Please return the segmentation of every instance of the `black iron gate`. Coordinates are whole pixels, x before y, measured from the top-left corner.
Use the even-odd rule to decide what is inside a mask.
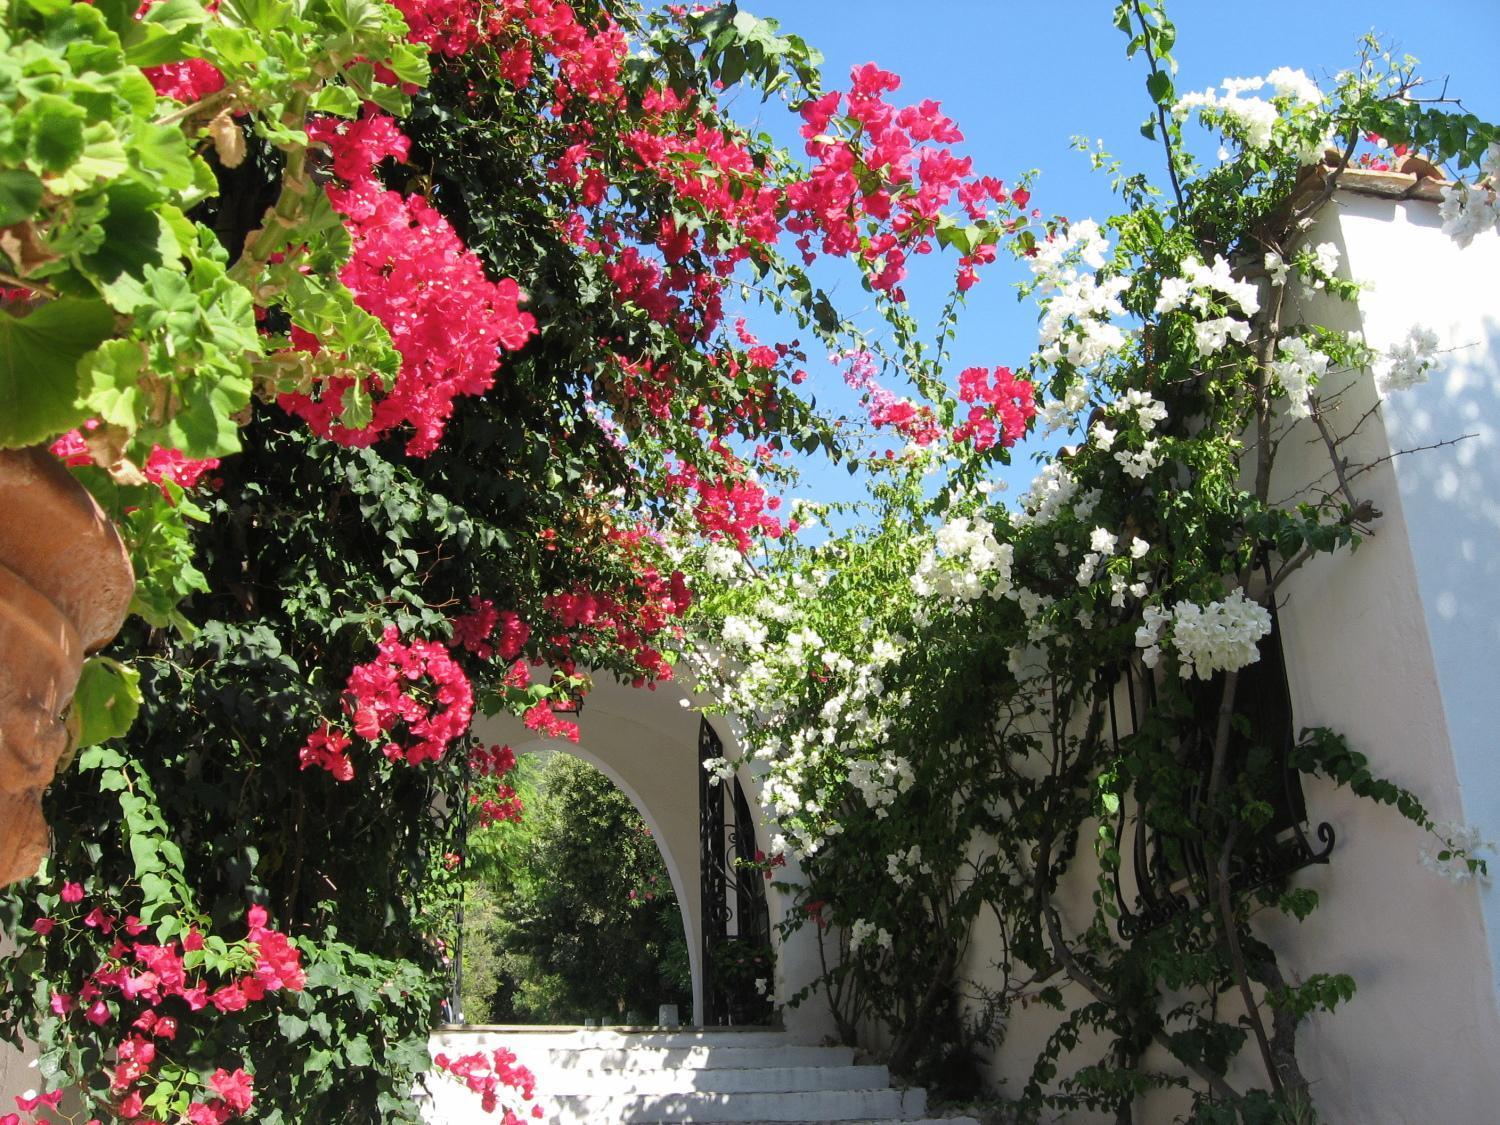
[[[1207,782],[1223,684],[1222,673],[1207,681],[1190,681],[1186,686],[1196,720],[1177,748],[1182,762],[1194,768],[1199,779],[1192,794],[1171,794],[1167,811],[1121,799],[1113,828],[1121,859],[1113,874],[1118,933],[1127,942],[1207,902],[1211,858],[1203,835]],[[1317,847],[1305,832],[1308,816],[1299,775],[1289,760],[1295,743],[1291,699],[1277,618],[1273,607],[1271,632],[1259,642],[1260,659],[1240,669],[1235,700],[1235,724],[1228,749],[1232,772],[1254,774],[1270,812],[1266,823],[1236,847],[1229,873],[1230,886],[1239,894],[1283,878],[1301,867],[1328,862],[1336,834],[1327,822],[1316,825]],[[1113,676],[1100,677],[1114,744],[1140,729],[1142,721],[1158,704],[1155,675],[1132,660]]]
[[[697,760],[699,783],[700,838],[700,873],[704,1018],[707,1025],[740,1025],[769,1023],[773,1012],[773,969],[769,917],[763,875],[756,865],[758,850],[752,813],[738,776],[722,781],[702,765],[706,760],[723,758],[723,743],[706,717],[700,723]]]

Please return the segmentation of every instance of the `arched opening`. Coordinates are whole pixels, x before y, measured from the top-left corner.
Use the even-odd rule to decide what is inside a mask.
[[[705,994],[707,967],[704,951],[703,825],[700,792],[703,759],[711,755],[700,745],[701,721],[696,699],[676,684],[664,684],[654,691],[636,689],[600,675],[577,718],[578,742],[540,737],[511,715],[479,719],[473,735],[485,745],[509,745],[519,758],[545,751],[578,757],[603,773],[633,804],[658,847],[682,917],[692,981],[692,1007],[681,1012],[682,1023],[703,1026],[713,1024]],[[799,1040],[817,1043],[831,1028],[826,1005],[816,1000],[786,1007],[787,1001],[806,989],[820,974],[821,955],[816,930],[809,926],[784,934],[777,927],[797,911],[796,896],[778,886],[801,881],[796,864],[789,862],[765,888],[775,968],[766,984],[786,1029]],[[757,839],[769,844],[756,770],[744,768],[737,770]],[[737,762],[741,756],[733,725],[717,715],[708,719],[722,744],[714,753]],[[656,1011],[640,1013],[654,1019]]]
[[[520,756],[508,777],[526,811],[518,821],[503,821],[470,836],[466,866],[461,982],[462,1016],[469,1024],[638,1025],[657,1023],[664,1005],[672,1006],[683,1020],[691,1018],[693,984],[689,945],[691,941],[663,855],[636,799],[582,755],[543,748]]]

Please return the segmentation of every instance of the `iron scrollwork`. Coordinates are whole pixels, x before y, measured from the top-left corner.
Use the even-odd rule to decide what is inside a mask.
[[[1217,678],[1187,685],[1196,720],[1177,745],[1177,759],[1198,779],[1190,793],[1173,795],[1159,808],[1150,801],[1121,801],[1114,828],[1122,859],[1113,877],[1118,934],[1128,942],[1204,904],[1212,859],[1204,841],[1208,769],[1224,680]],[[1230,743],[1231,769],[1247,770],[1252,755],[1258,755],[1259,775],[1275,787],[1267,797],[1273,813],[1263,828],[1235,848],[1229,867],[1229,886],[1241,894],[1278,881],[1309,864],[1327,864],[1336,839],[1333,827],[1325,822],[1316,825],[1316,848],[1305,830],[1308,818],[1299,774],[1290,763],[1295,738],[1290,695],[1276,614],[1272,610],[1272,630],[1260,643],[1260,660],[1240,669],[1235,698],[1236,727]],[[1114,746],[1134,734],[1158,703],[1156,681],[1151,671],[1132,661],[1101,682]],[[1127,901],[1125,871],[1132,872],[1136,893]]]

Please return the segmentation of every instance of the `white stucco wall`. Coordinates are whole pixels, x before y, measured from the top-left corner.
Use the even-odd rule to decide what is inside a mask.
[[[1397,456],[1360,477],[1358,487],[1384,514],[1361,549],[1311,563],[1289,581],[1280,615],[1296,723],[1334,727],[1383,775],[1414,791],[1438,820],[1468,820],[1500,838],[1500,572],[1500,463],[1495,447],[1500,415],[1500,237],[1492,232],[1461,251],[1439,229],[1435,203],[1395,200],[1345,191],[1322,214],[1311,242],[1335,241],[1343,253],[1345,275],[1373,284],[1354,310],[1319,295],[1300,312],[1334,328],[1363,331],[1370,344],[1382,349],[1418,324],[1437,330],[1447,352],[1429,383],[1391,398],[1345,449],[1353,466],[1469,433],[1477,436],[1455,445]],[[1453,886],[1417,863],[1424,837],[1395,812],[1318,781],[1304,785],[1312,823],[1328,820],[1339,835],[1330,866],[1306,868],[1294,881],[1317,890],[1322,906],[1306,921],[1257,922],[1294,982],[1317,972],[1350,972],[1359,984],[1356,997],[1339,1012],[1310,1019],[1299,1035],[1299,1056],[1327,1125],[1491,1125],[1500,1119],[1500,1036],[1495,966],[1500,963],[1500,893],[1493,884]],[[993,1063],[992,1074],[1016,1093],[1057,1017],[1034,1006],[1016,1014]],[[1331,490],[1327,456],[1309,422],[1283,430],[1274,499],[1319,478]],[[1376,401],[1372,379],[1356,375],[1330,415],[1336,430],[1345,431]],[[1065,916],[1075,924],[1087,918],[1094,871],[1082,861],[1063,891]],[[999,949],[993,929],[981,924],[968,968],[982,980]],[[1169,1096],[1142,1105],[1137,1121],[1172,1121],[1185,1103]],[[1263,1083],[1249,1049],[1243,1075]],[[1113,1121],[1112,1116],[1074,1115],[1068,1122]]]
[[[1382,773],[1417,793],[1437,820],[1466,820],[1500,836],[1500,769],[1493,752],[1500,649],[1500,511],[1494,428],[1500,423],[1500,238],[1493,231],[1463,250],[1442,234],[1435,203],[1345,192],[1323,214],[1312,241],[1333,240],[1344,254],[1346,275],[1370,285],[1355,311],[1323,300],[1317,310],[1322,323],[1360,331],[1381,350],[1419,324],[1437,331],[1446,354],[1428,383],[1387,398],[1355,444],[1353,464],[1399,454],[1358,481],[1384,513],[1373,539],[1353,555],[1322,560],[1293,580],[1283,617],[1295,712],[1300,724],[1336,727]],[[1306,973],[1320,959],[1353,973],[1361,989],[1345,1012],[1315,1020],[1305,1034],[1307,1066],[1330,1122],[1490,1123],[1500,1118],[1500,1032],[1495,973],[1500,903],[1492,884],[1451,885],[1416,864],[1423,838],[1390,811],[1316,785],[1308,793],[1317,817],[1334,821],[1342,839],[1331,866],[1304,877],[1322,896],[1323,908],[1301,927],[1284,924],[1294,967]],[[1366,375],[1338,410],[1334,424],[1346,430],[1375,394]],[[1282,446],[1316,464],[1319,455],[1300,432]],[[1476,435],[1453,446],[1416,449],[1467,434]],[[1295,455],[1282,470],[1298,472]]]

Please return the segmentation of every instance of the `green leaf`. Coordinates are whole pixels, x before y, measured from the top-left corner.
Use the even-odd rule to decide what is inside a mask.
[[[110,123],[101,121],[86,127],[83,136],[84,144],[81,156],[62,173],[49,181],[47,186],[56,194],[64,195],[76,193],[123,176],[129,169],[128,157],[118,135]]]
[[[354,118],[358,116],[361,104],[361,100],[353,90],[344,85],[325,85],[312,96],[310,108],[314,112],[332,114],[348,118]]]
[[[172,34],[190,30],[201,26],[209,21],[209,16],[199,0],[161,0],[151,6],[141,18],[141,22],[153,26],[159,27]]]
[[[114,316],[104,301],[61,297],[20,318],[0,310],[0,401],[7,405],[0,413],[0,448],[15,448],[47,440],[81,423],[87,415],[77,404],[79,389],[79,361],[114,332]]]
[[[73,702],[73,714],[78,720],[77,746],[90,746],[116,738],[126,733],[136,717],[142,698],[139,686],[140,674],[136,669],[107,657],[95,656],[85,662]]]
[[[17,135],[25,138],[27,161],[41,172],[60,172],[68,168],[82,156],[85,146],[85,126],[87,115],[83,107],[68,98],[54,94],[44,94],[29,102],[15,115],[14,124]]]
[[[182,409],[162,428],[167,444],[178,449],[188,456],[197,458],[226,456],[240,451],[239,430],[234,416],[249,404],[252,388],[249,377],[221,377],[203,386],[202,380],[182,397]]]
[[[144,353],[139,342],[126,339],[108,340],[97,349],[83,366],[80,402],[87,412],[111,424],[135,430],[142,411],[140,376],[144,361]]]
[[[1164,71],[1157,71],[1147,76],[1147,88],[1154,102],[1160,105],[1169,105],[1176,100],[1174,88],[1170,75]]]
[[[136,875],[140,876],[165,870],[165,866],[158,853],[158,841],[153,835],[134,835],[128,840]]]
[[[347,1041],[344,1045],[344,1054],[348,1064],[358,1067],[368,1067],[374,1062],[373,1057],[366,1038],[354,1038]]]
[[[0,172],[0,228],[24,221],[34,213],[41,200],[43,189],[42,181],[34,174],[24,169],[7,169]]]
[[[192,160],[192,149],[186,136],[180,128],[148,122],[139,122],[136,126],[130,148],[140,168],[148,173],[165,188],[173,192],[185,190],[193,184],[195,175]]]
[[[161,200],[147,184],[127,180],[111,185],[107,192],[108,212],[102,223],[103,238],[97,250],[78,259],[79,269],[98,285],[111,304],[121,312],[132,313],[149,300],[145,284],[148,267],[159,267],[176,260],[181,252],[170,227],[156,210]]]

